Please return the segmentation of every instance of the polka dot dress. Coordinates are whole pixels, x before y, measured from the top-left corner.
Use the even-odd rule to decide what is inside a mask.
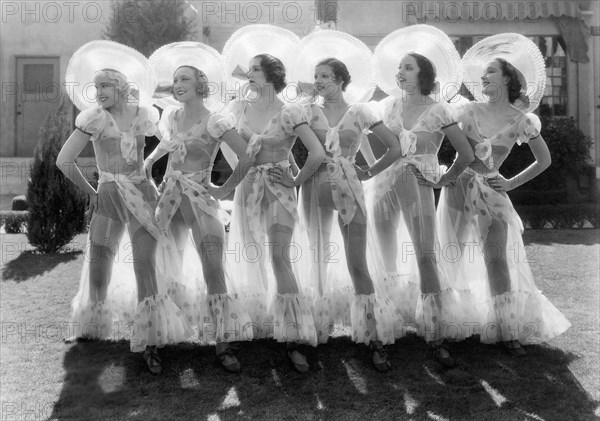
[[[534,114],[520,113],[499,132],[488,137],[481,135],[487,131],[479,123],[477,102],[459,106],[457,113],[461,125],[475,152],[475,161],[457,180],[455,187],[442,189],[437,215],[442,246],[463,245],[451,266],[456,289],[469,292],[474,297],[480,316],[477,326],[483,342],[491,343],[516,339],[523,344],[528,344],[544,342],[564,332],[571,325],[562,314],[542,293],[535,284],[527,259],[522,239],[523,225],[506,192],[498,192],[488,185],[488,179],[497,175],[500,166],[516,143],[521,144],[539,135],[540,121]],[[494,279],[509,279],[508,290],[502,291],[503,287],[494,283]],[[490,264],[486,265],[484,255],[488,256]],[[506,261],[506,266],[494,263]]]
[[[101,337],[109,336],[116,339],[129,338],[132,351],[141,353],[147,345],[163,346],[168,343],[180,342],[190,337],[193,332],[180,310],[166,293],[167,286],[180,271],[180,261],[172,238],[159,230],[154,215],[156,200],[155,188],[146,179],[142,172],[141,163],[144,141],[143,134],[154,134],[158,115],[155,109],[140,107],[127,132],[121,132],[109,112],[100,108],[84,111],[77,117],[76,126],[89,135],[93,142],[98,165],[100,170],[98,208],[103,210],[104,214],[94,213],[94,218],[102,219],[107,222],[94,226],[103,227],[107,233],[90,232],[78,291],[73,301],[73,323],[83,327],[90,324],[98,324]],[[127,227],[115,251],[115,256],[106,299],[101,302],[94,302],[90,297],[90,262],[95,258],[91,254],[91,238],[111,237],[111,228],[121,223]],[[133,269],[136,244],[132,240],[140,229],[147,231],[158,243],[156,255],[156,286],[151,285],[150,277],[137,280]],[[138,303],[137,283],[145,284],[148,295]],[[74,331],[72,339],[85,334],[84,330]],[[110,331],[102,327],[110,320],[112,324]],[[102,306],[102,312],[94,311]]]

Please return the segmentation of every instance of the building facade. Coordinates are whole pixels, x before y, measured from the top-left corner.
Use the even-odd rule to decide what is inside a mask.
[[[309,33],[317,26],[333,28],[355,35],[372,48],[390,31],[417,23],[426,23],[440,28],[452,38],[461,54],[483,37],[504,32],[516,32],[529,37],[539,46],[546,59],[548,83],[539,111],[559,118],[573,116],[581,130],[594,140],[592,155],[596,169],[596,177],[600,179],[600,83],[600,6],[598,1],[454,0],[430,0],[420,1],[394,0],[220,1],[188,0],[186,13],[196,18],[198,39],[221,51],[230,35],[242,26],[263,23],[274,24],[291,30],[301,37]],[[23,185],[23,163],[32,156],[45,115],[55,110],[61,98],[66,98],[64,75],[69,59],[75,50],[88,41],[101,39],[111,13],[117,13],[120,19],[135,19],[135,3],[129,6],[107,1],[10,1],[2,0],[2,22],[0,33],[0,72],[2,76],[2,101],[0,105],[0,158],[3,184],[10,184],[10,176],[20,177],[19,186]]]

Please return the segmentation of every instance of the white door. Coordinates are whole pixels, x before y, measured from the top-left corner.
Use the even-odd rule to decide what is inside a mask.
[[[16,108],[16,124],[17,130],[16,143],[16,156],[33,156],[33,152],[39,138],[39,131],[44,122],[47,115],[55,112],[58,107],[62,93],[60,88],[59,57],[16,57],[17,71],[17,81],[18,91]]]

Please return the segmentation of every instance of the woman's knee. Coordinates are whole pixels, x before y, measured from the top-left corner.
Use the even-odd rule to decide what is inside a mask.
[[[396,235],[396,229],[392,221],[392,220],[383,216],[379,219],[377,215],[375,215],[375,227],[379,236],[391,237],[389,236]]]
[[[132,251],[135,259],[146,262],[147,261],[153,261],[155,256],[156,251],[158,242],[149,232],[143,229],[139,229],[132,237]]]
[[[106,246],[92,244],[90,252],[90,283],[94,288],[99,289],[107,286],[109,282],[114,258],[114,254],[110,248]]]
[[[217,276],[224,273],[224,262],[222,258],[222,253],[220,252],[211,251],[210,253],[205,250],[201,253],[202,259],[203,272],[212,276]]]

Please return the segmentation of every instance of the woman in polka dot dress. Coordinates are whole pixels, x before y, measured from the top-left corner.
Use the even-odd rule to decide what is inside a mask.
[[[487,343],[502,342],[513,355],[526,355],[521,344],[531,344],[546,341],[565,331],[571,325],[565,318],[536,287],[525,253],[522,238],[523,225],[506,192],[518,187],[537,176],[551,164],[550,152],[540,134],[541,125],[537,116],[529,112],[536,108],[544,91],[545,77],[544,61],[537,47],[529,39],[517,34],[501,34],[483,40],[466,53],[463,59],[465,66],[465,78],[478,101],[458,106],[458,119],[475,153],[476,159],[458,179],[455,184],[443,189],[437,211],[442,243],[460,245],[463,257],[454,265],[457,288],[472,291],[481,314],[478,328],[481,332],[481,341]],[[528,143],[536,161],[525,170],[510,179],[505,179],[498,170],[515,144]],[[527,96],[526,87],[535,86],[534,92]],[[510,51],[500,58],[498,51]]]
[[[144,359],[151,373],[159,374],[162,370],[156,347],[182,341],[192,335],[193,331],[180,310],[166,293],[166,286],[171,268],[176,267],[177,256],[163,248],[165,237],[157,227],[154,212],[157,199],[156,186],[146,178],[142,165],[143,161],[144,136],[154,134],[158,117],[157,111],[151,107],[137,104],[137,98],[149,98],[151,93],[143,91],[145,73],[152,74],[145,58],[136,51],[116,43],[104,41],[96,41],[85,45],[71,58],[66,79],[86,86],[85,70],[93,72],[98,106],[92,106],[82,93],[73,92],[72,100],[82,111],[76,118],[77,130],[69,137],[58,156],[57,165],[72,181],[89,195],[92,214],[89,230],[88,245],[78,293],[73,301],[73,331],[70,339],[83,338],[99,339],[128,336],[132,352],[143,352]],[[75,159],[91,139],[100,176],[97,191],[92,188],[75,164]],[[94,69],[92,64],[102,62],[102,57],[114,59],[115,55],[121,56],[115,67],[121,66],[130,76],[116,69]],[[130,90],[132,85],[141,89],[135,93]]]
[[[240,287],[248,294],[247,299],[251,314],[257,327],[256,336],[261,337],[271,336],[279,342],[287,342],[287,355],[297,371],[306,372],[309,366],[303,354],[298,351],[297,344],[308,344],[316,346],[317,341],[310,301],[299,291],[295,256],[298,252],[296,245],[292,243],[292,236],[298,221],[296,191],[294,187],[304,182],[318,167],[325,155],[316,137],[309,127],[305,111],[299,104],[285,104],[275,95],[282,91],[286,85],[285,67],[279,59],[268,54],[261,54],[251,59],[248,74],[248,88],[255,96],[254,100],[240,99],[233,100],[229,107],[235,118],[238,132],[247,142],[246,154],[256,162],[236,190],[227,253],[227,263],[231,264],[237,279],[243,279],[244,285]],[[309,151],[306,164],[295,178],[291,173],[288,157],[298,136]],[[279,177],[280,183],[274,183],[273,177]]]
[[[377,292],[367,266],[366,253],[367,210],[361,181],[376,175],[394,162],[400,155],[401,149],[392,132],[378,119],[365,103],[347,104],[343,94],[351,79],[348,69],[344,63],[334,57],[319,61],[314,70],[316,91],[323,100],[322,104],[314,103],[310,105],[310,126],[327,152],[327,159],[313,176],[302,185],[301,198],[304,221],[307,226],[311,252],[322,252],[311,256],[313,268],[312,279],[318,292],[315,309],[321,342],[326,342],[332,326],[338,318],[346,319],[345,309],[348,305],[353,341],[371,346],[373,363],[379,371],[387,371],[390,367],[383,345],[394,343],[394,306],[387,297]],[[366,134],[370,129],[388,148],[384,156],[365,172],[354,164],[357,152],[366,141]],[[328,270],[329,262],[340,257],[324,255],[331,247],[335,247],[335,253],[345,254],[346,268],[334,271]],[[336,213],[342,238],[340,243],[332,239],[332,225]]]
[[[430,347],[436,360],[448,368],[455,363],[443,341],[464,339],[467,335],[463,322],[470,322],[475,318],[472,306],[452,288],[445,269],[444,252],[439,246],[435,221],[436,212],[433,190],[430,186],[420,185],[414,171],[419,170],[428,181],[437,185],[444,185],[456,179],[473,159],[473,153],[466,138],[456,123],[446,102],[435,100],[441,85],[447,89],[456,85],[453,96],[460,85],[460,59],[450,39],[442,32],[426,25],[416,25],[396,31],[383,39],[375,54],[388,45],[398,43],[392,50],[394,54],[408,50],[406,54],[401,54],[395,77],[389,84],[400,88],[399,95],[388,97],[379,104],[384,121],[398,137],[403,147],[405,155],[370,184],[368,200],[372,205],[375,240],[370,243],[371,248],[380,251],[385,272],[385,286],[408,325],[415,323],[419,335],[423,337]],[[445,135],[459,154],[450,169],[439,165],[437,155]],[[413,46],[428,53],[427,57],[412,50]],[[446,51],[437,55],[431,51]],[[405,330],[397,330],[398,334],[403,335]],[[414,44],[410,41],[413,37],[417,40]]]
[[[447,105],[435,102],[428,96],[435,81],[435,73],[429,59],[415,53],[403,57],[399,66],[398,77],[400,85],[411,84],[417,87],[414,94],[388,102],[384,115],[384,121],[401,136],[409,136],[408,154],[373,182],[375,190],[372,197],[373,213],[378,241],[387,274],[385,282],[405,321],[417,323],[418,332],[433,347],[437,359],[445,365],[453,365],[452,359],[442,345],[444,339],[463,339],[462,326],[456,326],[458,313],[462,306],[456,292],[450,289],[443,268],[439,264],[441,252],[436,246],[435,204],[432,187],[419,184],[413,171],[416,167],[428,180],[440,185],[444,185],[456,178],[473,158],[473,154],[466,139],[450,115]],[[458,152],[458,157],[448,171],[438,164],[437,154],[445,134]],[[414,257],[416,267],[406,263]],[[397,269],[400,263],[403,274],[402,278]]]
[[[169,293],[186,314],[190,322],[198,326],[200,339],[204,341],[216,341],[216,351],[219,362],[228,372],[240,372],[240,365],[228,343],[252,339],[251,321],[244,306],[235,290],[235,283],[224,267],[225,223],[229,222],[229,215],[220,208],[218,200],[232,192],[249,170],[253,160],[245,154],[245,142],[236,131],[233,116],[227,113],[212,112],[204,105],[209,95],[209,82],[205,73],[192,65],[176,65],[191,61],[195,55],[203,55],[196,60],[209,68],[222,66],[222,60],[217,52],[202,44],[189,42],[169,44],[156,51],[149,60],[153,68],[162,69],[167,66],[173,71],[172,96],[184,106],[167,107],[163,112],[159,125],[161,141],[156,150],[146,159],[145,170],[150,176],[153,163],[166,154],[170,153],[162,191],[156,213],[159,227],[164,230],[171,230],[183,261],[183,278],[171,285]],[[216,188],[210,182],[213,164],[221,143],[225,141],[240,158],[237,166],[230,178],[220,187]],[[184,257],[190,234],[193,239],[192,250]],[[211,58],[215,63],[206,63]]]

